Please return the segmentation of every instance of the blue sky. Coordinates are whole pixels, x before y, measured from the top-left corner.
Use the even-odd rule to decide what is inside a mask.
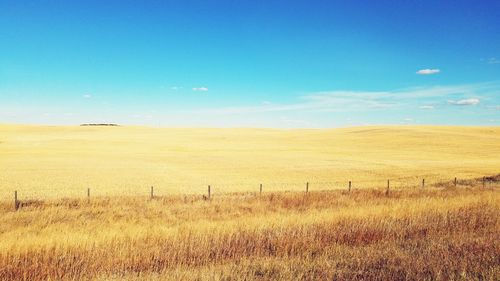
[[[177,127],[236,127],[321,128],[375,124],[409,124],[500,125],[500,1],[188,1],[0,1],[0,123],[73,124],[98,122]]]

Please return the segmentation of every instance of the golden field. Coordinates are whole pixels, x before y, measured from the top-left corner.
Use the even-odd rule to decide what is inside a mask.
[[[499,175],[483,185],[482,176],[497,175],[500,171],[500,128],[456,127],[366,127],[324,130],[212,129],[164,129],[137,127],[56,127],[0,125],[0,280],[500,280],[500,216]],[[22,206],[18,211],[13,211],[13,190],[18,190]],[[208,184],[212,184],[212,199],[201,199]],[[150,185],[155,186],[155,198],[149,198]],[[346,183],[353,181],[353,189],[348,193]],[[391,189],[386,193],[387,178],[391,180]],[[310,182],[309,193],[304,192],[306,182]],[[264,185],[264,192],[259,194],[259,183]],[[91,188],[91,198],[86,197],[87,188]],[[451,181],[454,177],[459,179],[456,187]],[[426,187],[419,186],[425,177]]]
[[[428,184],[460,178],[465,179],[497,174],[500,170],[500,127],[412,127],[408,126],[347,128],[343,129],[319,130],[227,129],[171,129],[136,127],[100,127],[24,126],[0,125],[0,197],[11,200],[14,190],[18,190],[20,198],[39,199],[69,197],[86,197],[88,187],[94,196],[149,195],[150,186],[154,186],[156,195],[206,193],[207,185],[212,185],[212,193],[241,192],[257,191],[262,182],[265,191],[301,191],[305,189],[305,183],[310,181],[310,190],[346,189],[348,181],[353,181],[353,188],[384,187],[389,178],[393,187],[418,186],[424,177]]]

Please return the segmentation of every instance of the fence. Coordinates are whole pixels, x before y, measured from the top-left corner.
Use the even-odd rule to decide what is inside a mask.
[[[222,183],[207,185],[205,189],[201,183],[197,189],[187,189],[192,192],[183,193],[185,194],[201,196],[202,199],[209,200],[216,194],[243,192],[259,193],[268,192],[284,192],[288,191],[297,192],[301,191],[306,193],[313,191],[343,190],[350,192],[354,189],[384,189],[386,194],[390,194],[391,190],[407,188],[449,187],[472,186],[480,185],[484,188],[500,181],[500,175],[479,178],[467,179],[459,179],[456,177],[447,181],[437,177],[433,177],[430,181],[425,178],[412,177],[408,177],[384,180],[358,181],[351,180],[347,181],[308,181],[300,183],[296,182],[277,182],[261,183],[257,184],[253,183]],[[25,193],[21,193],[16,189],[13,194],[14,209],[17,210],[25,205],[41,200],[52,198],[82,198],[83,193],[90,202],[95,190],[89,187],[85,191],[81,191],[82,195],[74,194],[67,196],[62,196],[59,189],[51,190],[60,196],[46,196],[40,194],[50,192],[48,189],[35,189],[38,191],[29,190]],[[122,190],[114,195],[126,196],[147,196],[150,200],[156,197],[179,193],[165,192],[158,192],[158,187],[152,186],[148,188],[136,188],[133,193]],[[108,191],[106,192],[96,192],[95,197],[110,196],[114,196]],[[182,183],[170,183],[173,185],[182,185]]]

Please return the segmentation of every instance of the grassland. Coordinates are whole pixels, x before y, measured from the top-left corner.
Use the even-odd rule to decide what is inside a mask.
[[[499,177],[483,186],[481,179],[483,175],[494,175],[500,173],[500,128],[432,127],[378,127],[319,130],[205,129],[160,129],[132,127],[53,127],[0,125],[0,196],[0,233],[0,280],[500,280],[500,214]],[[18,190],[25,205],[18,211],[13,211],[12,190]],[[202,200],[206,184],[213,184],[212,200]],[[148,197],[150,185],[155,185],[156,196],[152,200]],[[348,179],[354,183],[352,192],[345,191]],[[303,192],[305,181],[311,182],[310,193]],[[390,193],[385,193],[386,179],[391,179]],[[90,200],[86,198],[86,187],[93,188]],[[264,183],[264,194],[257,193],[259,183]],[[419,187],[421,178],[426,178],[426,188]],[[457,187],[450,182],[455,176],[459,178]]]
[[[213,193],[256,191],[262,182],[266,191],[303,190],[306,182],[311,182],[310,190],[345,188],[350,179],[355,188],[372,188],[385,186],[387,179],[391,179],[393,187],[417,186],[423,177],[429,184],[451,180],[455,177],[465,179],[500,173],[500,128],[452,127],[369,127],[323,130],[222,129],[168,129],[133,127],[82,127],[16,126],[2,125],[0,129],[0,198],[12,199],[13,190],[18,190],[21,198],[39,199],[69,197],[85,197],[89,187],[93,195],[146,195],[153,184],[158,195],[177,194],[199,194],[205,192],[207,184],[211,184]]]
[[[483,188],[479,186],[399,190],[386,194],[380,191],[368,190],[298,193],[277,193],[258,196],[250,194],[235,194],[216,197],[209,201],[201,200],[199,196],[170,196],[154,199],[125,197],[121,198],[98,198],[88,202],[84,200],[59,200],[25,208],[13,213],[10,205],[3,205],[0,217],[0,280],[333,280],[498,280],[500,273],[499,217],[500,201],[498,186]]]

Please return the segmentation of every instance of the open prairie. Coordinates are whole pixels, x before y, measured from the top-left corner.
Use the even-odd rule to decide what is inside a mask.
[[[500,276],[500,197],[498,192],[500,165],[500,128],[446,127],[366,127],[324,130],[221,129],[169,129],[134,127],[55,127],[2,125],[0,131],[0,280],[498,280]],[[14,211],[13,190],[18,190],[21,207]],[[203,198],[208,184],[212,184],[212,198]],[[150,186],[154,186],[155,196],[150,198]],[[348,180],[353,182],[352,191],[347,190]],[[306,182],[310,182],[309,193],[304,192]],[[482,176],[492,176],[484,184]],[[263,193],[259,194],[259,184],[263,183]],[[87,188],[91,188],[91,197],[87,198]],[[385,190],[389,178],[390,190]]]
[[[498,181],[484,188],[478,180],[457,186],[392,190],[387,194],[382,191],[367,189],[344,191],[265,193],[260,196],[246,193],[216,196],[211,200],[202,200],[200,196],[129,197],[94,198],[89,201],[82,199],[72,199],[38,202],[14,212],[10,203],[0,204],[0,280],[493,280],[500,278],[500,201]]]
[[[410,187],[420,185],[423,178],[429,185],[437,182],[480,177],[500,173],[500,127],[414,127],[408,126],[364,127],[326,130],[222,129],[172,129],[137,127],[83,127],[19,126],[1,125],[0,130],[0,199],[11,199],[14,190],[18,190],[20,198],[37,199],[71,197],[86,197],[88,187],[93,195],[148,195],[152,185],[157,195],[178,194],[200,194],[206,192],[207,185],[212,185],[212,194],[232,192],[251,192],[259,190],[259,185],[263,184],[264,191],[304,191],[306,182],[310,182],[310,190],[346,189],[349,180],[353,183],[353,188],[384,187],[389,178],[393,187]]]
[[[500,0],[494,1],[311,1],[159,0],[115,1],[74,0],[70,1],[0,1],[0,281],[37,280],[85,281],[158,280],[279,280],[469,280],[500,281]]]

